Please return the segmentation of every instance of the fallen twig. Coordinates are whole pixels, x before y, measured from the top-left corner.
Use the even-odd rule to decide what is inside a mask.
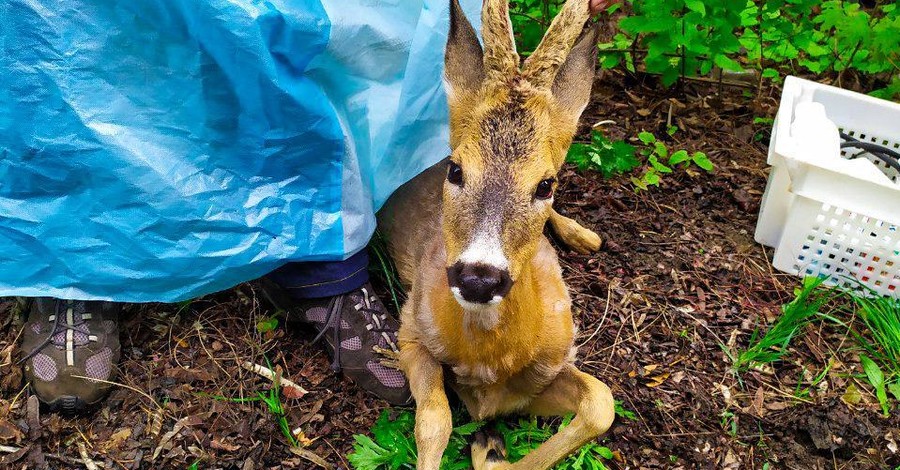
[[[320,456],[309,450],[297,447],[290,447],[289,450],[293,454],[319,466],[320,467],[327,470],[334,470],[334,466],[333,466],[326,461]]]
[[[141,395],[146,398],[154,404],[158,410],[163,411],[164,409],[154,398],[147,393],[134,387],[124,384],[116,382],[98,379],[84,376],[76,375],[71,375],[71,377],[76,378],[87,380],[93,382],[97,382],[105,384],[112,385],[128,389]]]
[[[0,445],[0,452],[7,453],[13,453],[17,452],[22,449],[21,448],[10,446],[6,446]]]
[[[281,376],[272,370],[264,366],[247,361],[246,361],[241,364],[242,368],[255,373],[274,382],[278,380],[282,388],[293,388],[301,396],[306,394],[309,392],[298,384]]]
[[[63,455],[53,454],[43,454],[49,459],[50,459],[65,463],[71,466],[76,466],[83,465],[83,462],[77,459]],[[94,462],[95,465],[100,468],[106,468],[105,464],[101,462]]]
[[[82,441],[78,441],[77,445],[80,456],[82,462],[88,470],[99,470],[99,468],[95,462],[88,455],[85,443]]]

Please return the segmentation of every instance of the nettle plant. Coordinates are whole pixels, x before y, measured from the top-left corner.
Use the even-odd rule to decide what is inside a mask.
[[[600,172],[605,179],[616,175],[629,173],[645,164],[645,167],[640,176],[630,177],[636,191],[647,190],[651,186],[659,186],[664,174],[673,173],[674,169],[680,168],[690,172],[694,166],[711,173],[715,167],[705,153],[700,151],[690,153],[684,149],[671,151],[668,145],[649,132],[638,133],[638,139],[643,145],[638,149],[623,140],[611,141],[598,129],[593,129],[590,143],[573,143],[566,158],[567,162],[573,164],[580,171],[591,170]],[[671,126],[666,131],[671,138],[678,131],[677,127]],[[639,154],[644,159],[638,158]]]
[[[647,190],[651,186],[659,186],[663,174],[673,173],[673,168],[681,168],[687,170],[694,166],[698,167],[708,172],[712,172],[715,167],[704,152],[698,151],[691,154],[686,150],[678,150],[670,153],[669,147],[650,132],[640,132],[638,137],[645,147],[640,152],[646,158],[648,165],[641,177],[632,177],[631,180],[637,190]],[[670,135],[676,132],[678,128],[670,127],[668,131]]]
[[[682,77],[708,76],[715,66],[726,71],[758,70],[763,78],[778,80],[785,73],[842,73],[849,70],[873,77],[880,87],[873,95],[888,98],[900,96],[900,10],[896,2],[876,0],[871,8],[863,9],[858,2],[834,0],[626,0],[630,14],[620,18],[618,32],[609,43],[599,45],[600,65],[604,68],[624,67],[633,72],[640,69],[648,73],[660,75],[663,83],[669,86]],[[535,46],[546,22],[558,9],[558,0],[518,0],[510,2],[520,50],[529,50]]]

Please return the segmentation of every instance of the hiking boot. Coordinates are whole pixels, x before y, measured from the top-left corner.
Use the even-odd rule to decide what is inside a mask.
[[[120,355],[119,333],[117,323],[121,305],[107,302],[92,302],[39,298],[31,302],[23,335],[22,350],[24,355],[20,362],[25,362],[25,375],[37,397],[52,409],[68,413],[78,412],[101,401],[109,391],[110,384],[91,380],[112,381]]]
[[[411,403],[412,398],[406,378],[399,369],[397,361],[399,354],[397,335],[399,323],[386,309],[368,282],[359,289],[346,294],[320,299],[292,299],[273,283],[263,282],[263,293],[276,307],[296,315],[300,321],[311,324],[318,332],[314,342],[325,339],[329,356],[332,361],[332,369],[337,372],[341,371],[359,386],[394,405],[403,405]]]

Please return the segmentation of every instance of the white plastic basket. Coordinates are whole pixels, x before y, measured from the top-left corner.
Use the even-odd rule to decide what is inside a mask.
[[[822,144],[829,141],[829,129],[825,126],[818,137],[811,136],[808,127],[803,132],[791,127],[797,118],[798,105],[811,102],[823,105],[827,118],[843,132],[861,141],[872,142],[898,151],[900,147],[900,105],[860,94],[788,76],[785,84],[769,147],[768,162],[772,167],[763,199],[755,236],[758,242],[776,248],[773,264],[779,270],[796,275],[826,277],[829,284],[855,288],[862,284],[883,295],[900,296],[900,174],[870,154],[851,160],[840,157],[845,153],[836,145]]]

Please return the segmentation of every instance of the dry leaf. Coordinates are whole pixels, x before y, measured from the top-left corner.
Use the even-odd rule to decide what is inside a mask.
[[[222,450],[229,452],[234,452],[242,448],[241,446],[227,443],[216,439],[210,440],[210,445],[213,449]]]
[[[756,416],[761,418],[765,415],[764,398],[764,391],[763,387],[759,387],[756,392],[750,406],[750,413]]]
[[[14,425],[5,420],[0,420],[0,442],[12,442],[19,443],[24,436],[24,435],[20,429]]]
[[[768,410],[773,411],[780,411],[790,407],[790,403],[784,402],[766,402],[764,407]]]
[[[282,384],[282,394],[284,398],[289,399],[299,399],[306,395],[307,391],[303,388],[291,385],[286,385]]]
[[[107,450],[112,449],[116,449],[120,447],[124,442],[130,438],[132,434],[132,430],[129,428],[123,428],[111,435],[109,439],[104,445]]]
[[[858,389],[854,383],[850,383],[841,398],[842,401],[849,405],[857,405],[862,401],[862,396]]]
[[[647,386],[651,388],[654,388],[660,385],[670,376],[670,372],[664,372],[653,377],[650,377]]]

